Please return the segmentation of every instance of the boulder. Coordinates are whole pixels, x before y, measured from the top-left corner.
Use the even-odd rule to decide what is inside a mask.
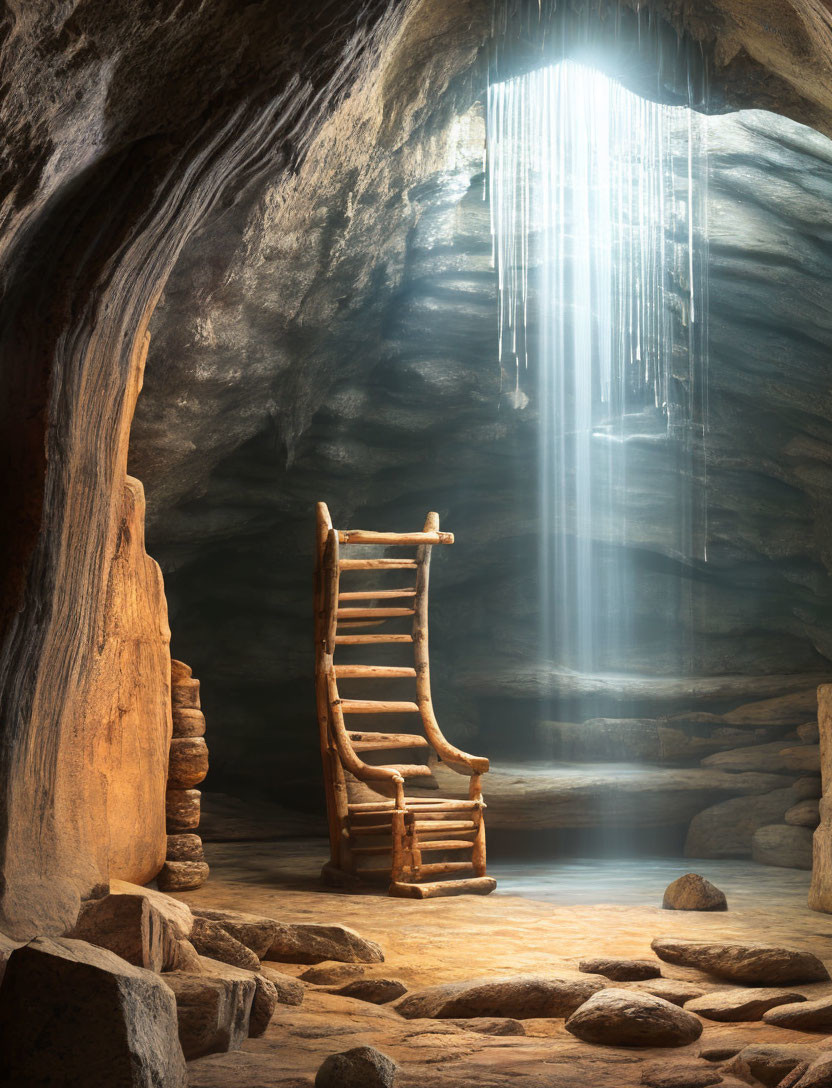
[[[249,1025],[249,1037],[258,1037],[264,1034],[273,1016],[277,1006],[281,1002],[277,988],[269,979],[260,972],[253,975],[255,982],[255,992],[252,1004]]]
[[[381,963],[384,959],[382,949],[374,942],[363,937],[353,929],[339,924],[301,923],[277,923],[278,929],[265,958],[281,962],[315,964],[330,960],[354,963]]]
[[[377,978],[361,978],[349,981],[337,988],[329,990],[330,992],[340,996],[348,997],[374,1004],[385,1004],[398,998],[407,992],[407,988],[400,980]]]
[[[786,811],[784,818],[786,823],[793,826],[816,828],[820,820],[819,800],[812,798],[799,802]]]
[[[684,849],[685,856],[696,858],[719,858],[750,857],[753,834],[760,827],[782,822],[786,811],[802,800],[816,795],[817,784],[811,779],[800,779],[788,788],[776,789],[753,796],[739,796],[712,806],[699,812],[690,823]]]
[[[759,864],[810,871],[812,867],[813,849],[813,833],[809,827],[789,825],[785,823],[765,826],[756,830],[752,839],[752,859]]]
[[[762,1017],[765,1022],[779,1027],[808,1032],[832,1032],[832,997],[828,996],[815,1000],[803,1000],[799,1003],[785,1003],[771,1009]]]
[[[190,941],[201,955],[234,966],[254,971],[260,971],[260,959],[249,949],[225,930],[220,924],[203,917],[195,917]]]
[[[0,1081],[44,1088],[100,1088],[104,1085],[183,1088],[187,1082],[185,1062],[177,1034],[176,1002],[166,983],[156,973],[128,963],[109,950],[75,939],[37,938],[11,953],[0,992]]]
[[[616,988],[609,988],[596,993],[567,1018],[565,1029],[583,1041],[612,1046],[673,1047],[686,1045],[696,1040],[702,1033],[702,1023],[698,1018],[670,1002],[652,995]]]
[[[167,835],[167,848],[166,857],[167,861],[204,861],[204,852],[202,840],[199,835],[192,833],[179,833]]]
[[[207,919],[218,924],[232,937],[244,945],[260,958],[266,958],[279,930],[279,925],[276,921],[262,916],[229,910],[201,908],[194,908],[195,916]]]
[[[791,1088],[828,1088],[832,1083],[832,1055],[818,1057],[810,1063],[800,1077]]]
[[[673,1003],[683,1007],[687,1002],[703,995],[703,990],[697,984],[675,979],[658,978],[658,979],[637,982],[627,986],[626,988],[660,997]]]
[[[813,954],[783,947],[758,944],[703,942],[673,938],[656,938],[651,943],[651,948],[663,960],[678,966],[696,968],[717,977],[740,983],[771,986],[806,983],[829,980],[829,975],[822,962]]]
[[[744,1046],[731,1061],[723,1067],[724,1072],[735,1075],[751,1083],[760,1082],[768,1088],[775,1088],[794,1068],[802,1063],[812,1061],[819,1055],[816,1048],[802,1044],[758,1044]]]
[[[298,1006],[302,1004],[305,996],[305,989],[302,983],[291,977],[282,973],[266,964],[262,964],[261,972],[272,984],[276,990],[278,1003],[293,1006]]]
[[[301,973],[299,977],[303,981],[319,985],[333,985],[364,975],[365,967],[360,964],[334,962],[330,961],[313,966]]]
[[[165,975],[165,980],[175,994],[179,1037],[185,1057],[189,1060],[208,1054],[239,1049],[248,1036],[251,1013],[257,987],[254,973],[240,970],[201,956],[202,973],[172,972]]]
[[[171,659],[170,665],[171,667],[171,684],[175,686],[183,681],[192,678],[192,668],[186,663],[176,659]]]
[[[554,976],[529,974],[441,984],[408,994],[397,1003],[396,1011],[405,1018],[453,1019],[479,1017],[507,1017],[517,1019],[567,1017],[605,984],[599,979],[566,978]]]
[[[315,1088],[392,1088],[396,1081],[398,1066],[393,1060],[371,1046],[360,1046],[345,1052],[334,1054],[325,1059],[317,1072],[315,1080]]]
[[[708,880],[696,873],[688,873],[675,880],[666,889],[663,897],[662,908],[674,910],[715,911],[727,910],[727,901],[723,892]]]
[[[641,1084],[651,1088],[704,1088],[721,1083],[723,1079],[721,1073],[712,1066],[699,1063],[690,1063],[682,1064],[662,1062],[645,1066],[641,1074]]]
[[[111,951],[129,963],[158,972],[171,962],[171,951],[175,938],[164,919],[152,905],[148,897],[134,894],[110,894],[100,899],[83,902],[74,927],[65,936],[78,939]]]
[[[522,1022],[516,1019],[505,1017],[474,1017],[447,1020],[443,1022],[477,1034],[501,1036],[523,1036],[527,1034]]]
[[[578,967],[581,972],[600,975],[615,981],[632,981],[653,979],[661,976],[661,965],[654,961],[618,958],[607,958],[601,957],[581,960]]]
[[[190,890],[200,887],[207,881],[210,872],[209,867],[204,861],[166,860],[157,876],[157,884],[162,891],[183,891]]]
[[[765,1012],[778,1006],[807,1000],[804,995],[794,992],[776,989],[760,988],[751,989],[741,988],[736,989],[716,991],[690,1001],[686,1006],[687,1011],[695,1013],[707,1019],[720,1022],[756,1021],[762,1019]]]
[[[110,879],[110,894],[140,895],[145,897],[151,905],[165,920],[175,937],[182,939],[189,939],[193,925],[193,913],[188,905],[170,896],[152,888],[137,885],[117,879]]]

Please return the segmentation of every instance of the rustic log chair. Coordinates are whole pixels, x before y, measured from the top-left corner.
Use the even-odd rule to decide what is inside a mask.
[[[325,503],[318,503],[315,590],[316,693],[332,855],[322,874],[326,883],[350,887],[375,879],[389,879],[390,896],[420,898],[467,893],[488,894],[497,882],[486,875],[485,829],[481,777],[489,769],[488,759],[465,754],[446,740],[436,719],[431,702],[427,626],[429,570],[432,545],[453,543],[453,534],[440,532],[438,514],[429,512],[423,532],[400,534],[334,529]],[[405,795],[405,781],[434,783],[429,765],[366,762],[360,753],[432,748],[444,764],[469,780],[468,797],[452,799]],[[333,658],[337,647],[412,643],[415,667],[396,665],[335,664]],[[341,698],[339,681],[414,678],[417,702]],[[418,713],[424,734],[401,734],[347,729],[345,715]],[[403,589],[341,590],[341,577],[349,571],[413,571],[416,584]],[[342,558],[341,545],[363,545],[416,547],[415,558]],[[403,617],[412,617],[412,633],[357,633],[354,628],[383,626]],[[460,851],[467,851],[471,860],[445,860],[448,854],[457,859]],[[440,859],[424,863],[422,855],[432,853]],[[439,875],[453,879],[426,881]]]

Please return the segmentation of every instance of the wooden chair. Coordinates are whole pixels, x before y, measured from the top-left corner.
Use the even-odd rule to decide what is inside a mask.
[[[429,512],[423,531],[403,534],[334,529],[325,503],[318,503],[315,589],[316,695],[332,854],[322,873],[326,883],[353,887],[376,878],[389,879],[389,895],[416,898],[468,893],[489,894],[497,882],[486,875],[485,825],[481,778],[489,769],[489,760],[464,753],[446,740],[436,719],[431,698],[428,645],[428,581],[432,546],[453,544],[453,534],[440,532],[438,514]],[[468,779],[467,795],[455,798],[405,794],[405,782],[412,791],[427,783],[436,787],[427,764],[373,763],[374,753],[430,749],[447,766]],[[336,664],[334,658],[339,648],[383,645],[412,645],[413,665]],[[343,681],[388,681],[407,679],[415,680],[416,701],[342,698],[339,687]],[[374,714],[417,714],[420,733],[394,733],[348,729],[344,718]],[[392,571],[410,572],[415,583],[404,588],[342,589],[342,576],[357,572]],[[343,549],[351,546],[416,547],[415,557],[343,557]],[[388,626],[408,620],[413,620],[410,632],[391,632]],[[382,627],[385,631],[366,633],[367,627]]]

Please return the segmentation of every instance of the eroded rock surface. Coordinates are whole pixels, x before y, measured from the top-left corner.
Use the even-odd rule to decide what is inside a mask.
[[[397,1013],[407,1018],[432,1018],[436,1019],[482,1017],[508,1017],[522,1020],[539,1017],[567,1017],[591,995],[602,988],[606,980],[558,977],[541,975],[519,975],[504,978],[486,979],[443,984],[407,995],[395,1005]]]
[[[379,944],[365,938],[351,928],[335,923],[278,923],[278,927],[265,958],[281,962],[315,964],[330,960],[352,963],[381,963],[385,958]]]
[[[577,1009],[566,1021],[565,1029],[584,1041],[611,1046],[646,1046],[667,1047],[684,1046],[696,1040],[702,1034],[702,1024],[699,1019],[672,1003],[651,995],[611,988],[596,993]]]
[[[144,968],[133,966],[110,951],[79,940],[36,938],[10,955],[0,992],[0,1078],[14,1084],[52,1087],[69,1084],[82,1088],[98,1088],[102,1085],[148,1086],[165,1084],[165,1088],[184,1088],[187,1083],[185,1062],[177,1033],[176,1005],[173,994],[161,977]]]
[[[748,944],[693,941],[670,938],[655,938],[650,946],[659,958],[675,965],[697,968],[717,977],[748,984],[775,986],[784,984],[805,983],[829,980],[829,975],[823,963],[814,954],[789,948],[759,944]]]
[[[724,893],[712,883],[698,874],[688,873],[672,882],[664,892],[662,907],[666,909],[679,910],[718,911],[727,910],[727,902]]]

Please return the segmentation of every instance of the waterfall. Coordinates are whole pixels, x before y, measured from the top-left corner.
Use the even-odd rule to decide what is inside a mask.
[[[507,397],[519,409],[537,410],[539,441],[541,651],[545,661],[584,674],[627,672],[636,631],[633,550],[641,543],[645,508],[658,505],[665,555],[682,564],[702,555],[701,483],[707,410],[707,301],[705,200],[707,119],[691,109],[643,99],[591,67],[566,60],[489,86],[487,106],[487,175],[498,298],[499,353]],[[644,464],[659,455],[673,472],[666,502],[645,493]]]

